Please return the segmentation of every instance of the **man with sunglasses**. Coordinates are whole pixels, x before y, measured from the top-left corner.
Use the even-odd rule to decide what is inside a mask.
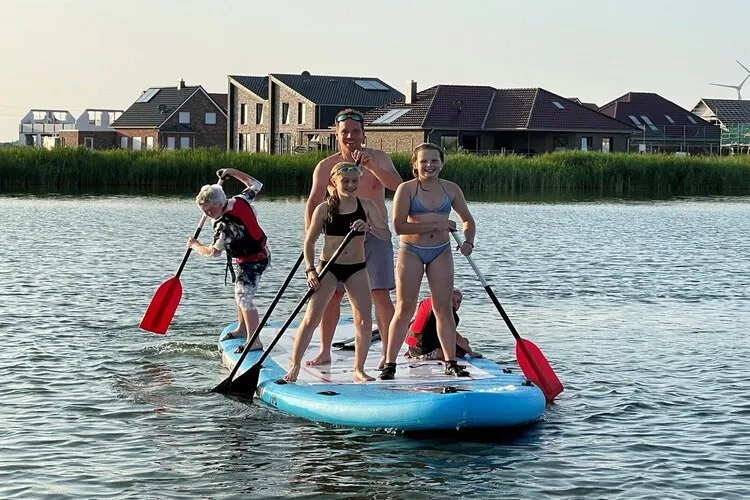
[[[330,186],[330,173],[333,166],[340,162],[358,163],[362,170],[358,192],[358,196],[372,200],[387,221],[388,217],[385,201],[385,188],[394,191],[402,181],[390,158],[384,151],[363,147],[364,137],[364,119],[362,114],[352,109],[345,109],[337,114],[334,122],[339,151],[319,162],[314,171],[311,191],[307,201],[305,212],[305,231],[309,225],[315,208],[325,200],[327,190]],[[383,344],[383,354],[379,368],[384,362],[385,351],[387,344],[387,332],[395,310],[389,292],[395,288],[393,248],[391,239],[383,240],[368,232],[365,241],[366,260],[375,312],[376,320]],[[332,340],[339,318],[339,307],[344,291],[338,288],[327,308],[320,326],[321,332],[321,344],[320,353],[314,358],[308,361],[307,365],[317,365],[329,363],[331,359],[330,353]]]

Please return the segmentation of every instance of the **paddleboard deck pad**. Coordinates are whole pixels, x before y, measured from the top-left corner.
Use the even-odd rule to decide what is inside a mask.
[[[538,421],[545,409],[545,399],[541,390],[516,371],[505,370],[494,362],[484,358],[458,358],[459,364],[465,365],[471,376],[464,379],[445,375],[443,361],[414,360],[405,357],[406,347],[399,355],[395,380],[358,383],[353,381],[354,350],[348,348],[355,331],[353,324],[338,324],[333,343],[343,347],[332,349],[330,365],[306,366],[304,362],[319,354],[319,330],[315,332],[304,358],[297,382],[287,383],[282,380],[288,369],[295,330],[287,331],[264,362],[259,374],[257,396],[266,403],[288,414],[334,425],[392,432],[459,430],[522,426]],[[237,327],[233,322],[220,333],[218,347],[224,365],[232,370],[242,355],[234,351],[244,340],[234,338],[221,341],[225,334]],[[377,368],[381,355],[381,342],[372,342],[364,371],[375,378],[380,374]],[[258,349],[247,354],[235,378],[253,366],[264,352]],[[261,333],[261,339],[266,346],[277,333],[279,328],[268,326]]]

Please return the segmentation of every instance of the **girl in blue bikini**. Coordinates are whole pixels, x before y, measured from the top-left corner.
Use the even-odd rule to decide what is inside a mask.
[[[460,249],[462,254],[471,255],[476,230],[474,219],[469,211],[462,191],[455,183],[439,179],[444,159],[443,151],[437,145],[426,143],[418,146],[414,151],[410,162],[415,179],[402,183],[395,191],[393,205],[393,219],[395,232],[400,235],[400,247],[397,258],[396,275],[397,306],[389,330],[386,362],[380,376],[384,381],[395,378],[397,356],[407,334],[409,321],[416,309],[422,278],[426,272],[436,320],[437,332],[445,362],[445,374],[460,377],[470,375],[456,363],[456,327],[452,309],[452,294],[454,286],[454,271],[449,232],[456,230],[456,223],[448,219],[452,208],[463,223],[464,242]]]

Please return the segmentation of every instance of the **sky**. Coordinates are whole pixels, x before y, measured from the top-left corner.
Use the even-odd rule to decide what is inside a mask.
[[[32,108],[68,109],[76,118],[85,108],[126,109],[147,87],[175,85],[181,77],[189,85],[201,84],[208,92],[226,92],[228,74],[301,73],[379,77],[403,93],[406,80],[418,81],[418,91],[440,83],[487,85],[499,88],[542,87],[559,95],[603,105],[630,91],[653,91],[690,110],[702,97],[736,98],[736,90],[710,86],[709,82],[738,85],[747,74],[734,60],[750,66],[750,45],[746,35],[750,9],[749,0],[426,0],[329,1],[269,0],[3,0],[0,10],[0,142],[18,140],[18,121]],[[750,99],[750,80],[745,91]]]

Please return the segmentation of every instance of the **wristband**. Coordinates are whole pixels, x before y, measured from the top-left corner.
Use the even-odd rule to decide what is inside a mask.
[[[310,267],[305,270],[306,275],[307,274],[309,274],[309,273],[314,271],[317,272],[316,268],[313,266]]]
[[[472,246],[473,249],[474,247],[474,243],[468,241],[464,241],[465,244],[468,244]]]

